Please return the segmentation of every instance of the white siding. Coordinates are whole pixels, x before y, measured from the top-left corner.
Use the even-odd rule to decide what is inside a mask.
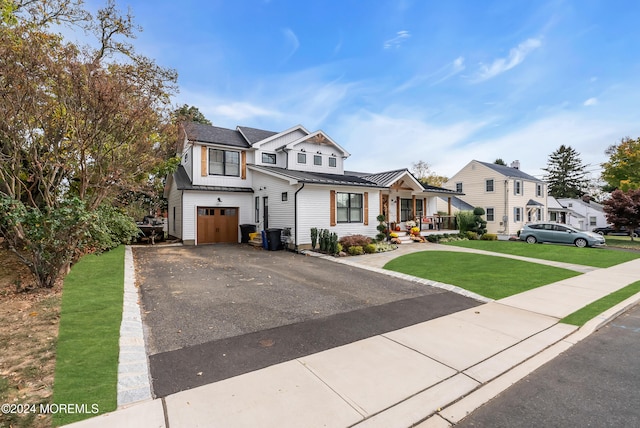
[[[292,170],[309,171],[334,174],[344,174],[344,164],[343,153],[337,147],[305,141],[295,145],[293,149],[288,154],[289,158],[288,163],[288,168]],[[298,153],[306,153],[306,164],[298,163]],[[314,156],[321,156],[322,160],[322,165],[318,166],[314,164]],[[336,157],[336,167],[329,167],[329,157]]]
[[[192,179],[194,185],[220,186],[227,187],[252,187],[251,175],[247,169],[246,179],[242,179],[242,171],[240,171],[240,176],[232,176],[210,175],[202,176],[201,170],[202,162],[201,163],[202,150],[200,145],[196,145],[193,150],[193,157],[194,173]],[[206,152],[207,156],[206,168],[208,168],[208,148]],[[236,149],[230,148],[226,148],[223,150],[236,151]],[[239,149],[237,151],[240,153],[243,151]],[[241,165],[239,169],[243,169]],[[240,160],[242,155],[240,154]]]
[[[183,198],[183,231],[182,240],[188,243],[195,242],[197,234],[196,229],[197,207],[238,207],[238,220],[239,224],[245,224],[254,223],[253,218],[253,193],[217,192],[189,191],[184,191]],[[240,231],[238,228],[238,243],[240,240]],[[222,202],[218,202],[219,197]]]
[[[288,181],[257,172],[254,172],[256,180],[259,181],[259,186],[255,190],[254,197],[258,196],[260,201],[258,230],[264,229],[263,216],[263,198],[268,196],[268,214],[269,212],[268,225],[269,228],[281,228],[290,227],[293,233],[294,223],[294,194],[297,187],[289,184]],[[282,201],[282,193],[287,191],[287,201]]]
[[[360,234],[374,238],[377,233],[376,227],[378,224],[376,218],[379,213],[379,190],[359,187],[340,187],[336,192],[342,192],[361,193],[368,192],[368,226],[363,223],[339,223],[335,226],[330,226],[330,192],[331,188],[320,186],[311,186],[307,185],[298,195],[298,225],[299,229],[298,238],[298,245],[308,245],[311,243],[310,232],[311,228],[328,229],[332,232],[337,233],[339,238],[347,235]]]
[[[186,149],[184,153],[182,155],[182,160],[181,162],[185,169],[190,179],[193,180],[193,145],[189,145]]]

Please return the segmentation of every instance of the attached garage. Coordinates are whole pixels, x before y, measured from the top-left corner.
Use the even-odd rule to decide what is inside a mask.
[[[238,207],[197,207],[197,244],[224,243],[237,243],[239,230],[238,211]]]

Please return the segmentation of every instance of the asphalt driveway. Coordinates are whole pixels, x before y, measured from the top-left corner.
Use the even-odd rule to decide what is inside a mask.
[[[478,305],[477,301],[443,290],[316,258],[283,251],[274,252],[236,244],[189,247],[145,246],[134,247],[136,282],[141,290],[144,322],[154,393],[160,396],[212,382],[414,324]]]

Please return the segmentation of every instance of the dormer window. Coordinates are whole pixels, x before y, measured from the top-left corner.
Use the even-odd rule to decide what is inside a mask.
[[[318,155],[314,155],[314,165],[319,166],[323,165],[322,164],[322,156]]]
[[[276,154],[272,153],[262,153],[262,163],[267,164],[276,164]]]
[[[329,167],[336,167],[337,165],[337,159],[334,157],[329,157],[328,161]]]

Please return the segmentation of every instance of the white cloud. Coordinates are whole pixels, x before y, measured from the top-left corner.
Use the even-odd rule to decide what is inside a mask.
[[[402,31],[398,31],[396,37],[393,38],[386,41],[385,41],[383,45],[384,49],[399,48],[407,39],[411,37],[409,31],[403,30]]]
[[[289,52],[283,61],[284,62],[290,59],[296,52],[300,46],[300,43],[295,33],[289,28],[283,28],[282,31],[285,37],[287,44],[289,48]]]
[[[481,65],[479,73],[475,80],[477,82],[484,81],[492,78],[513,68],[523,62],[527,55],[534,50],[540,47],[542,44],[540,39],[530,38],[517,46],[517,47],[510,50],[508,57],[504,58],[499,58],[493,61],[492,65]]]
[[[434,72],[424,75],[415,76],[404,83],[393,91],[396,93],[401,92],[414,87],[418,86],[431,80],[430,86],[434,86],[441,83],[459,73],[465,69],[464,59],[461,55],[453,61],[446,64]]]
[[[593,106],[598,104],[598,102],[597,98],[593,97],[588,99],[582,104],[585,106]]]
[[[214,117],[218,117],[222,116],[236,121],[242,121],[250,118],[254,118],[263,116],[272,117],[278,117],[282,115],[276,111],[265,109],[249,103],[243,102],[231,102],[233,103],[215,105],[207,110],[211,111]]]

